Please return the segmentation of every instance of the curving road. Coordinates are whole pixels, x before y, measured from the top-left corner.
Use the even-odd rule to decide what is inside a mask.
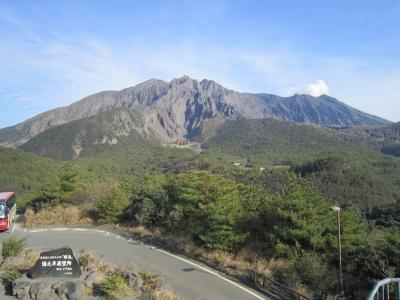
[[[12,233],[0,233],[0,240],[11,235],[21,238],[26,238],[27,246],[41,250],[46,250],[59,247],[68,246],[76,251],[82,249],[90,250],[98,255],[102,255],[107,260],[119,265],[132,264],[141,269],[153,271],[161,276],[165,288],[170,290],[183,299],[238,300],[244,300],[267,299],[255,291],[238,283],[228,279],[214,271],[197,263],[156,248],[135,240],[125,238],[116,234],[96,229],[76,228],[21,229],[16,225]]]

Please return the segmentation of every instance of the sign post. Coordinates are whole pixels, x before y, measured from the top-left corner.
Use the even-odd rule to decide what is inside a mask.
[[[81,275],[81,271],[80,266],[78,262],[73,253],[72,249],[67,247],[44,252],[41,253],[39,260],[35,264],[30,274],[33,279],[40,278],[79,278]]]

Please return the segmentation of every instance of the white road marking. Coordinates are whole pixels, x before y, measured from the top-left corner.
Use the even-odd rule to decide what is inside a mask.
[[[75,231],[88,231],[88,229],[80,228],[75,228],[71,230]]]
[[[30,230],[27,232],[31,233],[44,232],[48,230],[46,229],[36,229],[34,230]]]
[[[216,276],[221,279],[239,288],[252,295],[258,299],[262,300],[266,300],[264,298],[250,290],[238,284],[233,281],[226,278],[217,273],[210,270],[191,261],[178,256],[163,250],[159,249],[154,249],[160,252],[168,255],[185,262],[203,270],[211,274]]]
[[[69,229],[67,228],[53,228],[52,231],[66,231]]]

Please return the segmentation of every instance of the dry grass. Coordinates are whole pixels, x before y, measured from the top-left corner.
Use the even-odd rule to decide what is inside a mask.
[[[179,300],[179,298],[169,291],[166,290],[161,287],[161,282],[160,277],[155,274],[151,272],[145,271],[141,271],[140,274],[143,280],[142,292],[143,294],[142,295],[144,299],[159,300]]]
[[[25,225],[27,227],[34,227],[50,225],[69,225],[86,224],[90,224],[94,221],[85,215],[81,208],[75,206],[71,206],[57,205],[57,206],[49,208],[42,209],[35,213],[32,209],[28,209],[25,216],[26,216]]]
[[[32,268],[36,262],[39,258],[40,254],[38,251],[31,249],[26,249],[23,250],[17,255],[16,259],[12,259],[7,262],[7,264],[2,263],[1,268],[7,270],[24,270]]]
[[[177,236],[170,234],[161,234],[158,230],[152,233],[153,237],[188,254],[200,257],[234,274],[240,275],[244,275],[251,271],[256,271],[259,273],[264,274],[267,278],[272,279],[272,274],[269,263],[265,258],[255,257],[252,253],[250,254],[248,250],[243,250],[236,254],[234,254],[219,250],[212,250],[197,246],[193,241],[190,236]]]
[[[128,230],[129,233],[132,233],[141,237],[145,237],[148,236],[152,237],[154,236],[154,232],[151,231],[142,226],[138,226],[136,227],[129,227]]]
[[[77,260],[82,267],[87,269],[90,270],[97,270],[103,273],[111,273],[115,272],[116,268],[115,266],[114,266],[110,263],[104,260],[103,258],[96,255],[91,252],[85,250],[81,250],[76,253]]]
[[[158,289],[153,292],[151,296],[153,300],[178,300],[181,299],[177,297],[172,293],[166,290],[162,289]]]
[[[106,261],[101,257],[91,252],[85,250],[81,250],[76,253],[77,260],[82,267],[88,271],[91,270],[96,270],[95,276],[91,279],[89,283],[84,285],[84,295],[97,295],[101,286],[108,278],[117,276],[125,279],[125,274],[130,273],[136,273],[135,268],[131,265],[116,266]],[[135,288],[128,286],[127,282],[120,282],[117,287],[113,290],[106,293],[106,299],[119,299],[124,297],[133,295],[137,292]]]
[[[27,269],[33,267],[35,263],[36,263],[40,256],[40,252],[34,249],[31,249],[27,248],[29,249],[25,249],[17,256],[24,258],[26,261],[27,265],[23,266],[22,270],[23,269]]]

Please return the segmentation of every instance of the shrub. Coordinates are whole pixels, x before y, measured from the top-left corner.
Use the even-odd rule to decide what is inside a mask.
[[[90,256],[89,254],[85,254],[80,257],[79,257],[78,261],[80,266],[84,268],[87,268],[89,266],[90,262]]]
[[[159,277],[154,273],[150,271],[140,271],[139,274],[141,277],[143,281],[143,285],[142,289],[144,293],[152,293],[160,288],[161,284]]]
[[[12,285],[14,281],[22,276],[22,275],[19,271],[15,270],[10,270],[3,274],[2,275],[3,282],[5,289],[6,287],[6,292],[11,294],[12,292]]]
[[[5,279],[7,282],[11,284],[14,281],[22,276],[22,275],[19,271],[15,270],[10,270],[12,271],[8,271],[5,275]]]
[[[122,276],[118,275],[113,275],[106,277],[102,283],[100,285],[100,289],[108,298],[113,299],[118,299],[128,295],[131,293],[131,289],[130,289]]]
[[[156,274],[150,271],[147,271],[143,270],[145,271],[140,271],[139,273],[142,278],[144,284],[146,284],[154,281],[157,276]]]
[[[21,239],[21,240],[14,238],[16,237],[12,237],[7,239],[2,242],[2,252],[1,252],[3,259],[16,256],[21,253],[26,244],[25,239]]]
[[[315,253],[305,253],[297,258],[294,264],[295,269],[302,282],[311,288],[314,292],[314,296],[318,298],[323,298],[333,289],[336,282],[335,274],[329,266],[327,262],[319,255]]]

